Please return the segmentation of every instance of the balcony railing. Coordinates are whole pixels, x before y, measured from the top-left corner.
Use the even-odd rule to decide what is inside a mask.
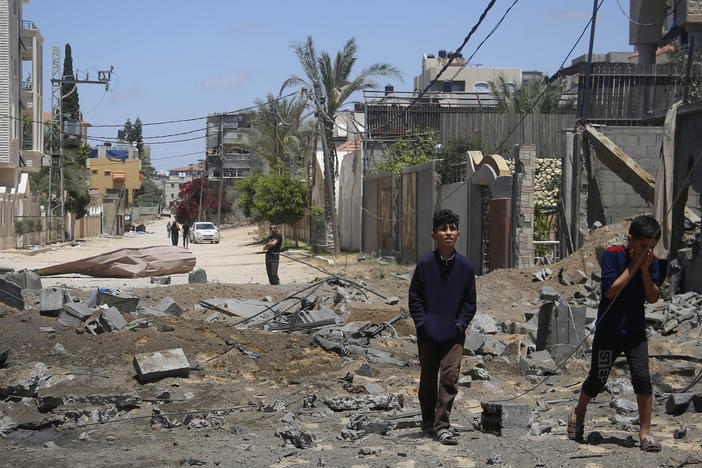
[[[22,81],[21,84],[21,90],[24,91],[31,92],[33,88],[32,81]]]
[[[22,29],[33,30],[38,30],[37,26],[32,22],[34,21],[27,20],[23,20],[22,19],[21,24]]]

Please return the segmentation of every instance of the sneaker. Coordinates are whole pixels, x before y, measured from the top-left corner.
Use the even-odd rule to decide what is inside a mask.
[[[437,434],[437,439],[441,444],[446,445],[457,445],[458,443],[454,437],[451,431],[447,429],[440,429]]]

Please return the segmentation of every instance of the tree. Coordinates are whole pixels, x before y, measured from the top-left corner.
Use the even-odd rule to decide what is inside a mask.
[[[304,95],[313,96],[315,105],[323,108],[325,115],[318,116],[328,147],[328,152],[325,156],[325,217],[333,235],[335,252],[339,253],[339,241],[334,192],[335,164],[337,160],[335,148],[331,145],[335,120],[341,107],[354,92],[377,88],[377,82],[373,79],[380,76],[393,77],[400,77],[399,69],[387,63],[375,63],[363,69],[357,76],[352,78],[351,73],[356,60],[357,45],[354,38],[349,39],[333,59],[329,53],[322,51],[318,56],[311,36],[302,44],[293,42],[292,47],[304,70],[304,77],[293,75],[283,84],[281,91],[287,87],[300,86]]]
[[[211,216],[218,211],[219,204],[218,197],[218,184],[208,184],[204,177],[201,177],[184,183],[180,185],[179,199],[179,203],[176,210],[176,220],[181,223],[185,221],[194,221],[198,218],[200,195],[201,188],[203,189],[202,206],[202,211],[205,215],[206,220],[208,212]],[[226,198],[226,191],[223,189],[222,203],[221,212],[225,214],[231,212],[231,205]]]
[[[524,114],[528,113],[547,114],[558,114],[574,112],[574,101],[561,103],[561,97],[565,88],[563,81],[550,85],[545,77],[540,79],[535,79],[519,87],[515,88],[507,82],[503,76],[499,76],[497,81],[489,81],[490,91],[497,102],[498,111],[505,113]]]
[[[81,120],[80,111],[79,100],[77,84],[68,82],[70,83],[61,83],[61,94],[62,116],[63,120]],[[65,46],[65,53],[62,80],[75,80],[73,69],[73,63],[72,59],[71,46],[67,43]]]
[[[237,204],[242,210],[245,216],[253,221],[258,221],[262,220],[261,214],[255,211],[254,200],[256,192],[256,187],[259,181],[263,176],[260,174],[254,174],[238,180],[236,183],[236,187],[240,194]]]
[[[428,129],[423,131],[415,131],[409,132],[406,136],[396,139],[389,148],[385,146],[384,151],[385,160],[375,164],[374,172],[390,172],[398,176],[404,168],[419,164],[425,163],[437,158],[437,152],[439,140],[438,132]]]

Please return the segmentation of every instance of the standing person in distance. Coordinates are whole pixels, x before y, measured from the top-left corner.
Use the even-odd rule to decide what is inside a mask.
[[[189,244],[189,242],[190,222],[186,220],[187,221],[184,221],[182,225],[183,237],[183,246],[184,248],[188,248]]]
[[[660,277],[658,263],[652,251],[660,239],[660,226],[652,216],[638,216],[631,223],[626,245],[612,246],[604,252],[601,263],[601,294],[592,349],[591,369],[583,384],[577,405],[569,417],[567,432],[568,438],[579,441],[584,439],[584,421],[588,403],[603,390],[614,362],[621,353],[625,354],[630,371],[632,384],[637,397],[640,425],[639,435],[641,451],[656,452],[661,450],[660,443],[651,436],[650,429],[653,402],[644,314],[644,302],[655,303],[659,296]]]
[[[444,445],[457,445],[456,441],[450,429],[450,413],[458,389],[457,385],[465,340],[465,331],[476,313],[476,294],[474,270],[470,261],[455,250],[455,243],[460,233],[458,229],[459,217],[450,210],[440,210],[434,214],[432,238],[436,241],[437,249],[421,258],[416,266],[409,289],[409,309],[416,327],[418,352],[421,369],[420,373],[419,396],[424,434],[434,436]]]
[[[178,245],[179,235],[180,228],[175,220],[174,220],[171,226],[171,239],[173,247]]]
[[[270,234],[266,239],[265,244],[262,249],[266,251],[265,257],[266,269],[270,285],[278,285],[280,282],[277,272],[279,263],[279,254],[282,243],[282,236],[278,232],[278,227],[274,224],[270,224]]]
[[[167,226],[167,237],[170,238],[171,232],[171,223],[172,222],[168,221]]]

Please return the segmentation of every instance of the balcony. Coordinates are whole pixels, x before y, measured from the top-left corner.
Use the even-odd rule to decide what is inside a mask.
[[[33,88],[33,84],[32,81],[22,81],[21,84],[21,90],[24,92],[31,92]]]
[[[30,20],[23,20],[22,19],[21,24],[22,29],[27,30],[34,30],[38,31],[38,27]]]

